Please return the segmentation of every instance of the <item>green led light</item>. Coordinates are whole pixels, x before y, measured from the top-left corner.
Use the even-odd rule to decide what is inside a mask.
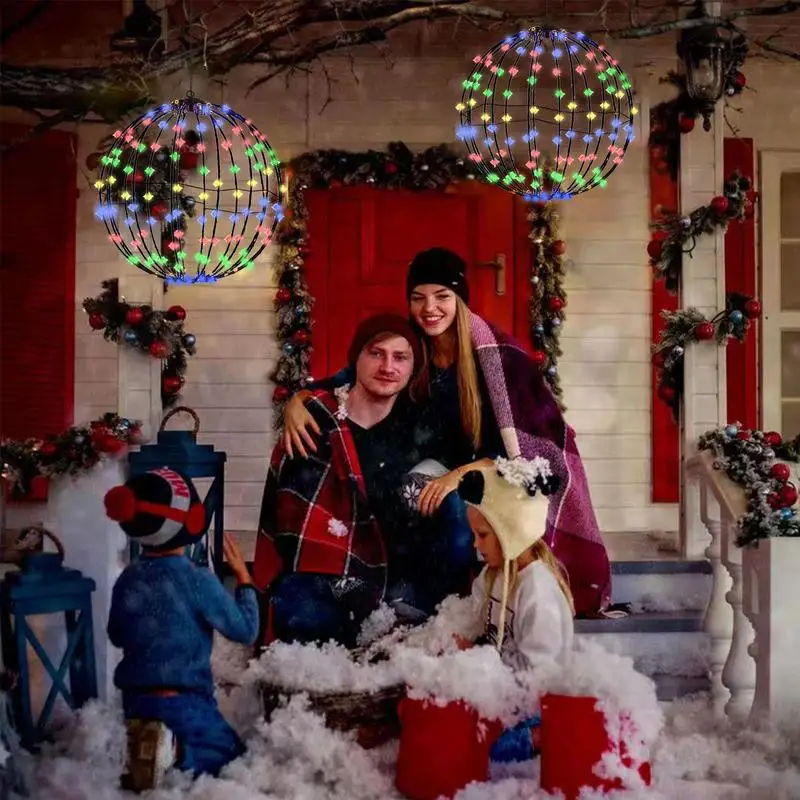
[[[153,167],[149,166],[144,169],[144,174],[149,177],[153,175],[155,173],[155,169]]]
[[[202,175],[204,176],[209,174],[210,170],[207,166],[203,165],[198,168],[198,172]]]
[[[589,97],[593,95],[594,93],[592,89],[587,87],[583,92],[584,96]]]
[[[123,172],[127,175],[129,175],[134,172],[133,167],[132,167],[128,164],[123,168]]]
[[[177,162],[180,158],[180,154],[178,151],[174,151],[170,156],[170,158],[173,162]]]
[[[507,89],[503,91],[503,96],[507,99],[512,97],[512,91],[508,89]]]
[[[489,173],[486,178],[486,180],[490,183],[495,183],[499,182],[500,178],[499,177],[496,173]]]
[[[554,95],[557,99],[561,99],[566,96],[564,95],[566,94],[563,90],[559,88],[559,89],[555,90]]]
[[[237,164],[236,166],[235,164],[231,166],[229,171],[233,174],[237,174],[240,170],[241,169]]]

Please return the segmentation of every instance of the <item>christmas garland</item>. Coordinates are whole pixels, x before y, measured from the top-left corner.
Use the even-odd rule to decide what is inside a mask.
[[[715,339],[722,346],[731,336],[741,342],[745,337],[752,320],[761,314],[761,304],[757,299],[736,293],[728,293],[726,300],[726,308],[709,319],[694,307],[673,312],[661,311],[665,323],[658,342],[654,347],[653,362],[658,370],[658,396],[670,406],[677,422],[679,416],[684,388],[684,357],[687,344]]]
[[[665,280],[667,290],[674,293],[679,289],[683,255],[692,255],[700,237],[706,234],[713,234],[718,227],[725,229],[731,220],[741,220],[745,218],[750,200],[748,193],[751,188],[750,180],[735,171],[725,183],[723,195],[714,197],[708,205],[699,207],[686,216],[670,214],[652,225],[654,232],[647,248],[651,265],[658,275]]]
[[[117,278],[102,282],[103,292],[95,298],[88,298],[83,301],[83,309],[87,313],[90,327],[94,330],[102,330],[106,340],[125,345],[162,360],[161,394],[162,406],[166,408],[174,405],[180,396],[179,392],[184,383],[187,366],[187,356],[194,355],[196,340],[193,334],[184,332],[183,322],[186,317],[186,310],[180,305],[172,306],[164,312],[155,310],[149,305],[132,305],[119,298]]]
[[[379,188],[419,191],[442,189],[451,184],[476,177],[468,164],[444,145],[429,148],[419,153],[413,153],[403,142],[390,143],[387,150],[356,153],[339,150],[324,150],[302,155],[288,163],[289,186],[285,218],[276,231],[276,240],[280,246],[277,271],[278,287],[275,298],[277,334],[281,349],[272,379],[276,385],[273,395],[276,428],[281,426],[283,408],[287,400],[309,381],[309,360],[313,347],[311,310],[314,302],[309,293],[303,270],[304,258],[307,253],[307,210],[303,194],[307,188],[336,188],[345,185],[373,185]]]
[[[731,480],[743,487],[748,503],[748,511],[739,522],[740,530],[736,544],[743,546],[774,536],[800,536],[800,523],[795,505],[798,499],[798,490],[789,480],[792,472],[786,462],[800,462],[800,435],[790,442],[783,442],[779,433],[746,430],[737,423],[707,433],[699,438],[698,449],[711,451],[715,454],[714,468],[725,471]]]
[[[651,113],[651,126],[649,143],[652,158],[677,181],[680,161],[680,136],[693,132],[698,117],[703,116],[705,131],[710,130],[710,113],[702,109],[701,105],[688,95],[685,76],[671,71],[661,82],[671,84],[677,88],[679,94],[674,99],[657,105]],[[741,35],[737,35],[730,41],[724,65],[724,91],[727,98],[737,96],[743,92],[747,84],[746,76],[740,71],[747,57],[747,39]]]
[[[66,474],[77,475],[90,469],[103,458],[110,455],[120,455],[125,448],[141,442],[141,422],[120,417],[116,413],[110,412],[85,426],[73,426],[61,434],[43,440],[29,439],[22,441],[3,439],[0,443],[0,459],[2,463],[2,478],[12,486],[12,496],[23,496],[30,491],[33,479],[37,477],[55,477]]]
[[[558,215],[553,204],[536,201],[527,215],[532,230],[529,236],[534,248],[534,256],[531,277],[531,294],[529,302],[529,313],[531,329],[531,341],[534,349],[531,355],[534,362],[545,371],[546,378],[564,411],[564,406],[560,402],[562,394],[557,368],[557,359],[562,355],[559,338],[565,315],[566,295],[563,289],[565,244],[558,236]]]

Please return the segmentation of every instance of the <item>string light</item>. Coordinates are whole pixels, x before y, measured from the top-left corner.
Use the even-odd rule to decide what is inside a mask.
[[[284,215],[279,188],[283,183],[279,159],[263,134],[247,119],[229,107],[201,101],[189,93],[186,98],[152,108],[133,122],[115,132],[112,145],[100,160],[100,172],[94,185],[99,193],[94,216],[104,224],[108,237],[130,264],[169,283],[212,283],[244,269],[251,269]]]
[[[485,180],[529,200],[564,200],[597,187],[604,188],[611,173],[618,167],[634,137],[634,118],[638,111],[634,104],[630,78],[603,45],[599,45],[583,34],[534,26],[506,38],[485,53],[474,57],[472,70],[463,83],[462,100],[455,106],[461,117],[455,135],[466,144],[470,161]]]

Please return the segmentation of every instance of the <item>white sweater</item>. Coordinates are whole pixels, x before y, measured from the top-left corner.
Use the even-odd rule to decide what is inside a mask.
[[[536,561],[520,570],[516,588],[509,601],[505,621],[505,631],[501,654],[503,661],[513,669],[524,670],[543,660],[553,660],[562,665],[566,664],[573,647],[574,631],[572,612],[555,577],[544,563]],[[502,569],[498,572],[486,612],[486,567],[473,583],[472,596],[478,614],[486,614],[482,621],[490,641],[496,646],[502,599],[503,581]]]

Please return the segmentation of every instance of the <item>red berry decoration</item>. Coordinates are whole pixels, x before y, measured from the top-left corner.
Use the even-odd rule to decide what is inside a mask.
[[[763,434],[763,440],[766,445],[770,447],[776,447],[782,444],[782,438],[780,434],[774,431],[770,431]],[[786,465],[781,465],[787,468]]]
[[[384,168],[386,173],[392,175],[398,173],[398,167],[396,163],[390,161],[385,164]]]
[[[120,452],[125,447],[125,443],[113,434],[108,433],[100,437],[95,444],[97,450],[104,453],[114,454]]]
[[[186,316],[186,309],[179,305],[174,305],[169,307],[166,313],[167,318],[174,321],[180,321],[185,320]]]
[[[126,323],[133,326],[141,324],[144,319],[144,313],[141,308],[135,307],[129,309],[126,314]]]
[[[553,254],[557,256],[561,256],[565,254],[567,249],[565,241],[559,240],[555,240],[551,245],[550,249]]]
[[[723,196],[716,196],[711,200],[710,205],[711,209],[716,215],[721,216],[725,214],[729,209],[729,202],[727,198]]]
[[[285,304],[291,300],[292,294],[290,290],[286,287],[282,287],[277,290],[276,295],[276,301],[280,304]]]
[[[747,84],[747,79],[745,75],[741,72],[737,72],[734,78],[734,81],[737,87],[741,89],[745,88]]]
[[[694,130],[695,124],[695,119],[689,115],[681,114],[678,119],[678,127],[681,133],[685,134],[689,133]]]
[[[781,481],[788,481],[791,474],[791,471],[788,465],[783,463],[777,463],[772,466],[770,473],[771,477]]]
[[[180,391],[184,381],[179,376],[167,376],[163,378],[162,384],[164,391],[168,394],[174,394]]]
[[[663,251],[663,240],[654,238],[647,244],[647,252],[650,258],[654,260],[660,259]]]
[[[159,340],[154,340],[149,347],[149,351],[152,356],[162,359],[168,356],[169,348],[166,342]]]
[[[791,484],[785,484],[778,492],[778,496],[782,507],[791,507],[798,501],[798,490]]]
[[[737,433],[736,438],[743,441],[748,441],[752,439],[752,433],[748,430],[742,430]]]
[[[557,312],[562,310],[565,306],[565,300],[558,296],[553,296],[548,298],[547,305],[548,309],[553,312]]]
[[[539,367],[543,366],[548,361],[547,353],[541,350],[534,350],[531,354],[531,358],[534,364]]]
[[[760,301],[754,298],[752,298],[746,302],[744,309],[745,314],[749,319],[757,318],[762,313],[762,307]]]
[[[705,322],[697,325],[694,331],[698,340],[702,341],[711,340],[714,336],[715,330],[713,324],[709,322]]]
[[[91,313],[89,316],[89,323],[91,328],[95,330],[100,330],[106,328],[106,321],[105,317],[101,314],[97,313]]]
[[[278,402],[282,402],[289,399],[290,393],[289,389],[286,387],[281,385],[277,385],[274,390],[273,395],[274,400]]]

